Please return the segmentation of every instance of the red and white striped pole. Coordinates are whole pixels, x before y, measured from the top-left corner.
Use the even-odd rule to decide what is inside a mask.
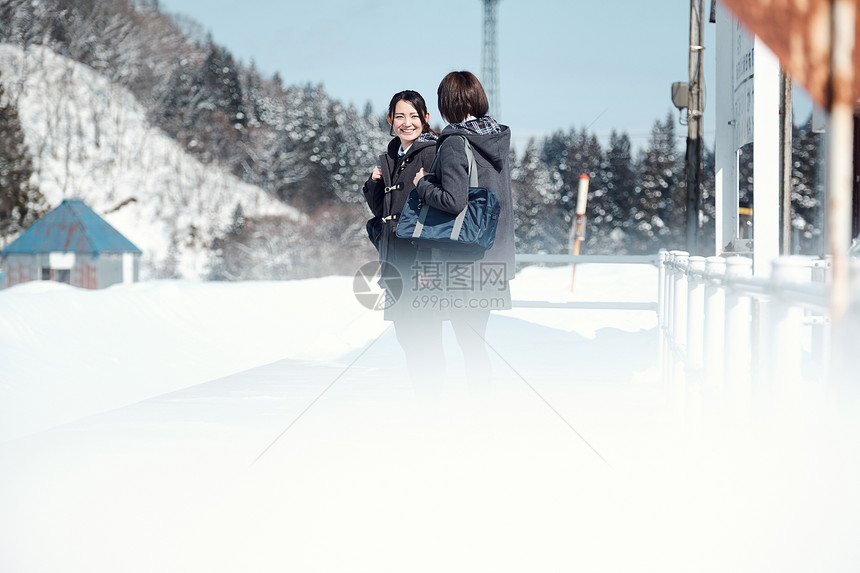
[[[579,254],[581,241],[583,240],[585,231],[585,215],[589,182],[589,178],[587,174],[582,174],[579,179],[577,200],[576,204],[574,230],[573,255],[578,256]],[[572,272],[570,290],[573,293],[574,287],[576,265],[575,262],[572,267]]]

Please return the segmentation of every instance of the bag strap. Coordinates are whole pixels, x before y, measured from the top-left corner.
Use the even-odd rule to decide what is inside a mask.
[[[478,181],[477,166],[474,157],[473,151],[467,138],[463,136],[459,136],[463,138],[466,155],[468,160],[468,171],[470,178],[470,187],[478,187]]]
[[[387,154],[383,154],[379,156],[379,165],[382,175],[382,179],[385,187],[390,187],[392,181],[391,176],[390,167],[387,160]]]
[[[383,197],[383,217],[391,216],[391,198],[389,193],[391,188],[392,180],[388,162],[387,159],[387,154],[382,154],[379,158],[379,166],[381,170],[384,194]]]
[[[419,239],[422,233],[425,222],[426,221],[427,213],[429,209],[429,205],[426,204],[422,204],[419,213],[412,235],[412,238]]]
[[[463,139],[465,151],[468,161],[468,171],[470,179],[470,187],[478,187],[478,182],[477,167],[471,146],[468,141],[464,136],[459,136]],[[467,205],[455,218],[450,237],[450,239],[454,241],[458,240],[468,209],[468,200]],[[419,213],[418,219],[412,234],[412,238],[420,238],[426,219],[429,209],[429,205],[423,204]],[[430,170],[435,171],[436,160],[438,157],[438,152]]]
[[[465,151],[468,161],[468,171],[470,179],[470,188],[478,187],[478,180],[477,167],[472,149],[468,139],[464,136],[459,136],[463,139]],[[465,208],[457,215],[451,232],[450,239],[455,241],[458,240],[468,208],[468,200]]]

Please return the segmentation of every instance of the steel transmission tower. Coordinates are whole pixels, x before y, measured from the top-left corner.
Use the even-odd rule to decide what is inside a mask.
[[[496,17],[499,0],[482,0],[484,7],[484,15],[481,80],[489,101],[489,115],[499,120],[500,106],[500,95],[498,87],[498,62]]]

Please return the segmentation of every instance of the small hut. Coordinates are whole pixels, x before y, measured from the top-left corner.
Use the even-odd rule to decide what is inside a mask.
[[[104,288],[117,283],[129,283],[138,281],[140,250],[79,199],[67,199],[35,223],[2,251],[7,286],[35,280],[52,280],[83,288],[93,289]]]

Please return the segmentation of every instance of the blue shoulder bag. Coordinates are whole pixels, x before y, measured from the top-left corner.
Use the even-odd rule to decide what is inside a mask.
[[[466,138],[462,137],[468,162],[468,169],[470,180],[468,203],[465,209],[459,213],[451,213],[434,208],[421,201],[415,188],[409,195],[399,218],[395,234],[398,238],[410,240],[417,247],[422,247],[471,252],[481,252],[489,249],[493,246],[501,207],[495,195],[491,190],[478,186],[477,166],[471,146]]]

